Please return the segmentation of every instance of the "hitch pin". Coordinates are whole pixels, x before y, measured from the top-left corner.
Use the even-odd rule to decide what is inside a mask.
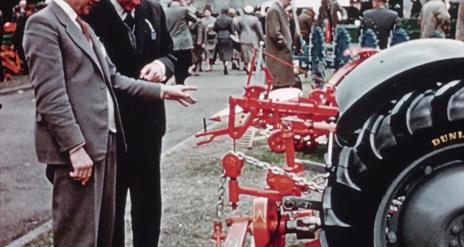
[[[333,147],[334,132],[330,131],[329,133],[328,148],[326,163],[328,169],[329,167],[329,170],[332,166],[332,163]]]

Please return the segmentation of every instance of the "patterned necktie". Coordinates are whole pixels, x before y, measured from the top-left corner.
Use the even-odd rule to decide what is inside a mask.
[[[135,20],[131,13],[129,12],[128,11],[126,17],[124,20],[128,30],[128,35],[131,46],[135,49],[137,48],[136,39],[134,31],[135,31]]]
[[[88,41],[90,42],[91,40],[91,35],[89,29],[89,24],[87,23],[78,16],[76,19],[76,20],[79,24],[81,26],[82,32],[84,36],[87,40]]]
[[[135,23],[135,21],[131,13],[127,13],[126,18],[124,20],[125,24],[126,23],[130,30],[133,30]]]

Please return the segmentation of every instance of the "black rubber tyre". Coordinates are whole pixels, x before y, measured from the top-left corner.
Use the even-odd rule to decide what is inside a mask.
[[[382,111],[371,116],[353,136],[356,143],[352,146],[339,146],[335,153],[336,161],[328,187],[324,193],[324,224],[325,236],[330,247],[464,247],[464,190],[464,80],[445,83],[437,83],[436,87],[425,90],[410,92],[393,102]],[[418,213],[421,205],[431,207],[433,212]],[[432,217],[435,221],[421,220]],[[444,186],[446,180],[449,186]],[[437,200],[439,206],[434,206]]]

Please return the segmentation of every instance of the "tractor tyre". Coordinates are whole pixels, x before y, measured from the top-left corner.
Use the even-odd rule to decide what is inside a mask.
[[[464,247],[464,80],[446,82],[438,82],[431,88],[412,91],[391,102],[388,106],[374,114],[353,134],[354,144],[344,146],[339,144],[335,151],[335,162],[328,186],[324,193],[324,237],[329,247]]]

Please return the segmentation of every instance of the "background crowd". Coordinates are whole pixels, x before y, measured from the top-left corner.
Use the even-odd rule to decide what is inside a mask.
[[[265,25],[267,12],[270,6],[259,5],[255,6],[247,5],[242,8],[214,9],[213,5],[207,4],[201,8],[192,1],[180,0],[174,0],[165,6],[168,29],[174,43],[174,54],[177,59],[175,74],[176,83],[182,84],[189,75],[199,76],[201,72],[210,72],[215,64],[222,64],[223,73],[227,75],[230,69],[248,71],[253,50],[259,47],[259,42],[265,40],[266,29]],[[389,35],[394,26],[399,24],[404,12],[399,1],[393,0],[389,2],[382,0],[375,0],[352,2],[350,6],[342,6],[335,0],[321,0],[319,9],[308,7],[300,8],[294,13],[288,3],[285,7],[285,12],[292,39],[293,53],[300,51],[302,39],[308,45],[312,26],[330,27],[333,33],[338,24],[360,23],[361,27],[368,27],[374,29],[379,39],[379,48],[383,49],[387,47]],[[457,0],[444,1],[440,0],[411,0],[412,7],[409,16],[418,17],[421,38],[449,38],[464,39],[462,19],[464,14],[462,4]],[[2,37],[2,50],[14,50],[21,62],[15,65],[20,68],[19,72],[6,68],[0,69],[0,81],[11,78],[10,74],[28,74],[28,69],[24,57],[24,52],[21,44],[26,20],[30,15],[46,6],[46,1],[31,1],[21,0],[11,9],[11,14],[4,16],[0,9],[0,37]],[[11,43],[15,46],[7,46],[9,36],[4,34],[11,30],[3,26],[7,22],[16,23]],[[8,60],[5,54],[1,60]],[[9,61],[16,61],[10,55]]]

